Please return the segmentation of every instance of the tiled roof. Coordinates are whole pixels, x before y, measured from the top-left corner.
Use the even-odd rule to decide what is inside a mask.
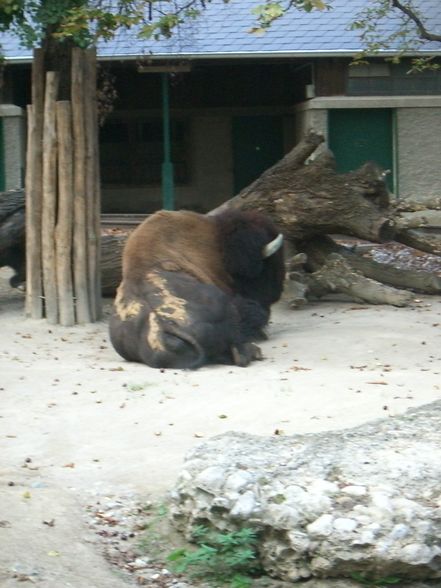
[[[158,41],[138,39],[135,31],[122,31],[111,41],[99,43],[98,50],[99,57],[107,59],[124,59],[150,55],[154,57],[209,58],[257,55],[265,56],[350,55],[359,51],[362,47],[358,32],[349,30],[349,26],[359,12],[368,4],[370,0],[332,0],[333,10],[308,13],[292,9],[282,18],[274,23],[266,33],[258,35],[248,32],[256,23],[251,11],[254,6],[262,4],[263,0],[233,0],[227,4],[220,0],[212,0],[200,18],[188,22],[179,29],[171,39]],[[23,48],[13,36],[7,33],[1,33],[0,40],[3,52],[8,60],[19,60],[30,59],[31,51]],[[441,33],[441,0],[418,0],[432,32]],[[419,51],[431,51],[441,54],[441,43],[427,42],[421,45]],[[398,21],[390,19],[384,26],[384,31],[391,32],[397,27]]]

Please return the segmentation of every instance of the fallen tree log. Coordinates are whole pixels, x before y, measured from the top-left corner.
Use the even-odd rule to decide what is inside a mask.
[[[393,238],[395,231],[393,220],[388,216],[389,196],[382,171],[374,164],[367,163],[358,170],[347,174],[336,174],[335,169],[335,162],[331,153],[327,150],[306,166],[305,162],[325,138],[321,135],[311,131],[305,139],[279,162],[265,172],[251,185],[210,213],[215,214],[228,208],[253,209],[262,211],[272,217],[288,239],[295,241],[323,234],[341,233],[369,240],[383,242]]]
[[[432,233],[430,229],[411,229],[409,230],[399,231],[396,237],[396,240],[408,246],[428,253],[432,253],[437,255],[441,255],[441,237],[440,233]]]
[[[428,272],[408,269],[399,269],[388,264],[380,263],[356,253],[347,246],[339,245],[329,237],[323,236],[301,244],[301,248],[306,254],[309,271],[316,271],[324,264],[330,255],[337,254],[346,261],[348,265],[361,274],[373,280],[398,288],[411,289],[417,292],[428,294],[441,294],[441,278]]]
[[[441,210],[429,209],[416,211],[399,213],[401,214],[396,218],[395,223],[396,229],[400,231],[403,230],[415,228],[430,227],[440,229],[441,227]]]
[[[313,160],[308,160],[325,138],[311,130],[304,139],[287,155],[236,196],[209,213],[214,214],[229,208],[257,209],[272,217],[289,241],[295,253],[306,253],[307,263],[291,272],[287,297],[292,307],[302,306],[310,297],[321,297],[329,292],[339,292],[364,302],[401,305],[409,304],[415,297],[412,292],[436,294],[441,292],[441,277],[424,271],[399,270],[392,265],[374,262],[337,245],[330,235],[339,234],[379,243],[393,240],[437,255],[441,254],[441,233],[432,232],[440,225],[439,199],[428,199],[422,203],[411,203],[408,207],[401,201],[392,203],[382,170],[373,163],[368,162],[356,171],[344,174],[336,174],[334,157],[330,151],[325,151]]]

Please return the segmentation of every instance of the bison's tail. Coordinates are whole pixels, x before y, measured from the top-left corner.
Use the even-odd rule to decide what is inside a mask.
[[[196,369],[202,365],[207,361],[205,353],[202,347],[196,339],[190,334],[176,325],[168,323],[164,325],[161,333],[162,349],[154,351],[153,358],[150,352],[148,358],[142,358],[143,362],[158,368],[187,369]]]

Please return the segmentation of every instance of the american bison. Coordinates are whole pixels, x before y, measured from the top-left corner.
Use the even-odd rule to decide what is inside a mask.
[[[264,337],[264,328],[269,320],[270,308],[281,296],[284,278],[284,266],[282,238],[271,221],[257,212],[228,211],[211,216],[188,211],[159,211],[146,220],[130,234],[123,253],[123,277],[115,298],[113,315],[110,321],[110,337],[115,350],[126,360],[140,362],[155,368],[186,368],[195,369],[207,363],[222,363],[246,366],[254,359],[261,359],[260,349],[252,342]]]
[[[11,267],[16,273],[10,278],[10,285],[13,287],[19,287],[25,280],[25,220],[24,197],[23,189],[6,192],[0,192],[0,267],[7,266]]]

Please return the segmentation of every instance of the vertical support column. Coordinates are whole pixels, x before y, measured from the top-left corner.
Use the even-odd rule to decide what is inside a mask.
[[[174,210],[175,205],[174,198],[174,189],[173,166],[171,158],[171,138],[170,117],[169,94],[169,77],[168,73],[161,73],[162,91],[163,119],[163,132],[164,154],[164,158],[162,166],[162,192],[163,208],[166,210]]]
[[[76,315],[78,324],[88,323],[92,320],[89,301],[88,278],[87,218],[86,171],[86,134],[85,130],[84,91],[85,83],[83,51],[76,47],[72,51],[72,89],[71,94],[73,125],[74,167],[73,179],[74,193],[74,231],[73,235],[74,243],[74,284],[76,300]]]
[[[41,238],[42,216],[42,207],[43,139],[44,106],[45,84],[44,61],[44,52],[40,49],[34,49],[32,72],[32,105],[27,106],[28,118],[28,130],[25,185],[26,201],[26,315],[31,318],[38,319],[43,318],[44,314],[43,302],[42,267],[42,245]]]
[[[56,102],[58,90],[59,77],[57,72],[47,72],[45,94],[43,136],[43,162],[42,223],[41,227],[42,241],[42,254],[43,286],[45,301],[45,313],[49,324],[57,324],[59,315],[56,276],[55,236],[56,210],[58,197],[57,182],[57,137],[56,114]]]
[[[0,191],[5,191],[6,184],[5,175],[5,170],[4,149],[4,141],[3,126],[3,122],[0,117]]]

